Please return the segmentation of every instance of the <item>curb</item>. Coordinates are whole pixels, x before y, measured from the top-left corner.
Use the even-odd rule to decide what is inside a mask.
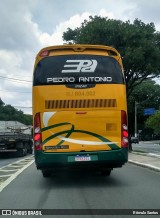
[[[145,152],[132,151],[131,153],[138,155],[147,156],[153,157],[160,158],[160,155],[159,155],[152,153],[143,153]]]
[[[129,160],[128,161],[129,163],[139,166],[146,168],[148,168],[157,172],[160,172],[160,168],[154,166],[149,164],[145,164],[137,161]]]
[[[139,143],[150,144],[160,144],[160,140],[157,140],[153,141],[139,141]]]

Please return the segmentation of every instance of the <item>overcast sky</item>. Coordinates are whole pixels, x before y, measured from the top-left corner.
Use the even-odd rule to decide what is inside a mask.
[[[32,82],[32,74],[35,57],[38,51],[43,47],[51,45],[63,44],[62,33],[67,30],[68,27],[73,28],[79,27],[81,23],[91,15],[98,15],[110,18],[123,20],[124,21],[128,20],[132,21],[136,18],[140,19],[145,23],[154,22],[157,31],[160,31],[160,20],[159,16],[160,10],[160,0],[154,0],[150,1],[146,0],[100,0],[96,1],[90,0],[0,0],[0,81],[0,96],[5,104],[10,104],[15,107],[24,111],[24,113],[32,113],[32,99],[31,94]],[[27,107],[29,108],[20,108],[16,106]]]

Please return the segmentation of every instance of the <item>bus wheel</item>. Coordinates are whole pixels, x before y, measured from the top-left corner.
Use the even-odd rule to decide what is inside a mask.
[[[104,176],[110,176],[111,172],[112,169],[104,169],[101,171],[101,175]]]
[[[42,170],[43,177],[50,177],[52,173],[50,170]]]

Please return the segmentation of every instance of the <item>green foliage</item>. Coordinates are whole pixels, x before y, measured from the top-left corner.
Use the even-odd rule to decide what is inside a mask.
[[[130,111],[132,111],[135,101],[139,103],[139,105],[138,107],[143,109],[146,108],[153,108],[158,109],[160,104],[160,85],[158,84],[156,84],[156,82],[152,80],[145,80],[138,86],[133,91],[131,95],[128,99],[128,105],[130,109]]]
[[[97,16],[93,17],[91,15],[89,21],[84,21],[79,28],[73,30],[69,28],[66,32],[63,33],[63,39],[69,43],[84,44],[98,44],[112,46],[116,48],[120,53],[122,57],[124,66],[124,71],[126,80],[127,88],[127,92],[128,96],[131,94],[135,86],[136,86],[146,79],[149,78],[154,78],[160,75],[160,63],[159,59],[160,55],[160,33],[156,31],[155,27],[153,23],[145,24],[141,21],[137,19],[134,20],[133,24],[128,21],[124,22],[119,20],[104,18]]]
[[[0,97],[0,106],[4,105],[4,103],[1,99]]]
[[[6,105],[3,103],[4,104],[0,104],[0,121],[18,121],[26,125],[32,125],[32,115],[27,115],[23,113],[23,111],[15,109],[15,108],[10,105]]]
[[[157,110],[159,109],[160,101],[160,85],[156,84],[155,81],[149,80],[145,80],[147,81],[143,81],[139,86],[137,86],[129,97],[128,100],[128,104],[129,122],[130,132],[134,133],[134,128],[135,110],[135,101],[138,103],[137,108],[137,113],[138,129],[144,129],[145,125],[144,124],[147,118],[143,113],[145,108],[154,108]]]
[[[149,128],[153,129],[155,134],[158,134],[156,135],[160,134],[160,111],[158,112],[157,113],[153,115],[148,118],[145,124],[146,127]]]

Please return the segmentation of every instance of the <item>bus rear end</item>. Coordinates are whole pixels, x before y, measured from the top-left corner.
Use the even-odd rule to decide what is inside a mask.
[[[113,48],[105,46],[77,45],[67,45],[63,46],[55,46],[42,49],[38,54],[35,62],[33,86],[33,105],[34,127],[35,162],[38,169],[42,170],[43,175],[47,176],[51,175],[52,171],[67,168],[88,168],[100,170],[106,175],[109,175],[112,169],[116,167],[120,167],[127,162],[128,156],[128,133],[127,120],[126,89],[124,80],[123,69],[119,53]]]

